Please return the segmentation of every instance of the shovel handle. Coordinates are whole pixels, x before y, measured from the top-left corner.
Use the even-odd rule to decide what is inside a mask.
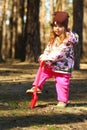
[[[41,61],[40,64],[41,69],[42,68],[45,62],[46,61]]]
[[[32,94],[32,99],[30,103],[31,110],[32,109],[33,109],[38,99],[38,97],[36,91],[38,87],[38,82],[40,78],[40,76],[41,70],[44,64],[44,61],[41,61],[40,64],[39,73],[37,82],[37,86],[35,86],[34,92]]]

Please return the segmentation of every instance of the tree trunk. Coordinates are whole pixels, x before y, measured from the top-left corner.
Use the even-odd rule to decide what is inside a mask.
[[[27,42],[26,43],[27,39],[27,35],[28,21],[28,1],[24,0],[20,1],[22,2],[21,5],[22,3],[22,8],[20,14],[21,12],[22,26],[22,32],[23,30],[22,35],[21,46],[20,55],[21,53],[20,57],[21,61],[25,61],[26,59],[26,48],[27,44],[26,46]],[[24,18],[25,16],[25,20],[24,22]]]
[[[24,29],[23,31],[24,27],[24,18],[23,20],[24,16],[24,1],[26,0],[20,0],[22,1],[18,0],[17,3],[17,42],[15,48],[16,48],[15,57],[20,59],[23,57],[21,57],[24,49],[24,47],[22,51],[21,48],[22,50],[22,42],[24,37],[23,36],[24,31],[23,33]]]
[[[15,0],[11,2],[13,2],[12,5],[13,3],[12,8],[12,24],[11,22],[12,28],[12,38],[11,51],[11,58],[14,59],[15,57],[15,50],[16,42],[17,38],[16,40],[17,36],[17,1]]]
[[[85,59],[83,60],[87,61],[87,0],[84,0],[84,12],[83,25],[83,56]]]
[[[27,35],[27,39],[26,54],[26,60],[32,61],[30,60],[37,62],[38,58],[39,54],[40,56],[41,51],[40,36],[40,27],[39,23],[40,25],[39,20],[39,6],[40,0],[28,0],[28,22]]]
[[[6,10],[7,0],[6,0],[2,2],[2,13],[3,11],[2,16],[2,39],[1,52],[1,56],[3,61],[7,60],[6,59],[6,25],[5,21],[6,17]]]
[[[54,0],[50,0],[50,15],[51,13],[50,18],[51,23],[53,19],[54,7]]]
[[[46,21],[46,8],[44,0],[41,0],[40,11],[40,19],[39,17],[40,21],[40,38],[42,45],[41,47],[43,51],[45,47],[46,38],[45,33],[46,35],[45,31]]]
[[[83,21],[83,0],[78,0],[80,1],[77,0],[73,0],[73,31],[75,31],[79,36],[79,42],[77,46],[76,45],[74,49],[75,53],[75,67],[73,67],[77,70],[80,69],[80,60],[82,52],[82,38],[83,40],[82,35]]]

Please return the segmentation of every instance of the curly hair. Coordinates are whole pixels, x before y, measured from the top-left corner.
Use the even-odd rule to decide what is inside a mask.
[[[49,40],[49,44],[52,46],[57,35],[55,34],[53,30],[50,32]],[[60,37],[59,35],[59,44],[61,44],[66,37],[67,39],[66,30],[63,34],[62,33]]]

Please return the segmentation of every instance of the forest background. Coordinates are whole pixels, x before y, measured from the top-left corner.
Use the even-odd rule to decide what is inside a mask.
[[[81,59],[86,59],[87,53],[86,55],[87,43],[87,23],[86,25],[87,18],[86,14],[87,8],[87,4],[86,0],[38,0],[0,0],[0,62],[5,62],[9,60],[18,59],[21,61],[30,61],[37,62],[38,58],[38,57],[42,52],[48,42],[49,35],[51,28],[52,18],[53,12],[59,10],[66,11],[68,12],[70,16],[69,21],[69,28],[74,31],[79,35],[79,43],[75,48],[75,69],[79,69],[80,67],[80,63]]]
[[[86,130],[87,128],[87,51],[87,0],[0,0],[0,130]],[[70,93],[68,107],[64,108],[64,109],[56,107],[57,102],[56,99],[56,92],[53,79],[48,80],[44,85],[44,88],[41,95],[38,95],[39,98],[36,105],[34,109],[30,109],[31,96],[26,94],[26,90],[32,87],[32,82],[33,82],[39,65],[38,61],[38,57],[43,51],[45,47],[48,42],[49,35],[51,28],[52,16],[53,12],[59,10],[66,11],[70,14],[69,21],[69,27],[74,32],[78,33],[79,37],[79,41],[78,45],[74,47],[75,53],[75,69],[72,74],[70,86]]]

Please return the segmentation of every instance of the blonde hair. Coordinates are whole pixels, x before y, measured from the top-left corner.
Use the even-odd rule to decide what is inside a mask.
[[[57,36],[54,32],[53,29],[50,33],[49,40],[49,44],[52,46],[54,42],[54,41]],[[65,38],[67,38],[66,32],[65,30],[63,34],[61,34],[61,36],[59,38],[59,44],[61,44]]]

